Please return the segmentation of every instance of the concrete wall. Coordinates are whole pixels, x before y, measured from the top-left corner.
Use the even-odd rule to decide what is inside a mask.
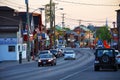
[[[14,46],[15,46],[15,52],[9,52],[8,50],[8,46],[10,45],[0,45],[0,61],[9,60],[17,60],[17,56],[16,58],[17,54],[16,47],[17,49],[16,45],[11,45]]]
[[[0,45],[0,61],[6,61],[15,60],[19,60],[19,54],[21,51],[22,55],[22,59],[26,59],[27,56],[26,55],[27,45],[25,44],[6,44],[4,45]],[[12,46],[10,45],[15,46],[15,51],[13,52],[9,52],[8,47],[8,46]]]

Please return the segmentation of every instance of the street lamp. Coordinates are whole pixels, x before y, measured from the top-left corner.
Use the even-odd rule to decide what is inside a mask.
[[[60,9],[55,10],[55,6],[54,4],[54,48],[56,45],[56,35],[55,34],[56,30],[55,32],[56,22],[55,24],[56,20],[55,22],[56,18],[55,15],[56,13],[55,12],[58,10],[63,10],[63,8],[58,8]]]

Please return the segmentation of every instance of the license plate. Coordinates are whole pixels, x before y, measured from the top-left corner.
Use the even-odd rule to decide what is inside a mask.
[[[46,64],[46,62],[43,62],[43,64]]]

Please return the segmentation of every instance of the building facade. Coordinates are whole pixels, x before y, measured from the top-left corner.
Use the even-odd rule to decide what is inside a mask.
[[[120,52],[120,10],[117,10],[117,24],[118,36],[118,48]]]
[[[16,11],[13,9],[9,7],[3,6],[1,6],[0,9],[0,21],[1,19],[0,24],[0,61],[7,60],[19,60],[19,54],[22,50],[23,51],[23,56],[21,57],[26,58],[26,55],[24,51],[26,50],[26,45],[23,46],[22,41],[22,39],[21,34],[19,28],[20,30],[20,20],[19,16],[18,16]],[[24,50],[21,49],[23,49],[24,46]]]

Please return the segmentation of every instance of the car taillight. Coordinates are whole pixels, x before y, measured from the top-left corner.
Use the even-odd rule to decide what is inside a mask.
[[[100,59],[96,58],[94,59],[97,61]]]

